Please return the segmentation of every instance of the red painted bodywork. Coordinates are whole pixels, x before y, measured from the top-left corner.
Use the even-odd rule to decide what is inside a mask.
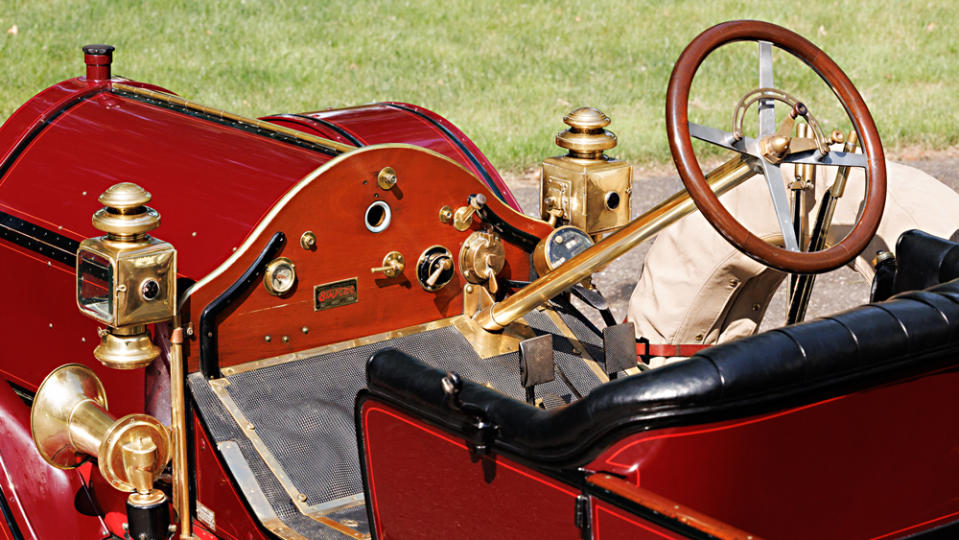
[[[159,209],[164,220],[155,235],[177,246],[180,275],[198,281],[226,259],[281,196],[314,169],[332,159],[328,155],[109,93],[111,82],[75,78],[47,88],[16,111],[0,129],[0,211],[76,241],[102,234],[91,226],[91,213],[101,206],[95,198],[117,181],[135,181],[153,193],[151,205]],[[0,339],[5,343],[0,375],[32,392],[52,369],[67,362],[84,363],[96,372],[108,390],[110,412],[118,416],[144,410],[144,370],[120,371],[104,368],[91,354],[98,341],[96,322],[80,314],[75,304],[75,270],[70,267],[0,238],[0,280],[8,285],[0,318]],[[378,105],[344,112],[344,123],[364,141],[377,142],[395,137],[440,151],[472,172],[480,172],[441,130],[406,111],[384,118]],[[26,459],[4,460],[3,477],[7,499],[24,514],[45,513],[50,500],[23,494],[25,485],[60,486],[57,496],[72,497],[70,483],[77,473],[65,473]],[[427,110],[417,109],[446,127],[474,153],[510,203],[515,203],[502,181],[476,147],[446,121]],[[21,421],[17,437],[5,438],[2,453],[39,459]],[[103,526],[99,518],[71,514],[69,519],[43,522],[66,536],[84,528],[83,520]],[[152,85],[123,80],[124,84],[165,91]],[[449,204],[465,204],[466,191]],[[315,114],[333,117],[335,110]],[[438,208],[430,209],[435,222]],[[413,265],[419,253],[410,253]],[[246,538],[242,527],[235,534]],[[65,500],[56,508],[69,508]],[[308,126],[294,126],[309,132]]]
[[[398,102],[387,102],[347,108],[317,111],[296,116],[284,115],[269,116],[262,119],[312,133],[348,144],[353,143],[337,131],[316,122],[310,122],[307,118],[316,119],[331,123],[365,145],[382,144],[400,142],[429,149],[446,156],[461,164],[479,178],[489,176],[506,203],[518,211],[521,207],[499,174],[478,147],[458,128],[444,118],[429,110],[415,105]],[[460,148],[450,140],[450,135],[457,140],[467,151]],[[450,134],[438,132],[434,124],[438,124]]]
[[[896,538],[959,520],[959,425],[943,420],[959,395],[959,371],[939,372],[799,407],[736,420],[646,431],[622,438],[582,468],[586,472],[608,472],[724,523],[764,538]],[[373,399],[363,402],[362,416],[369,489],[378,528],[395,527],[409,533],[423,528],[403,518],[413,512],[431,527],[446,527],[462,517],[453,507],[502,517],[504,510],[494,502],[517,486],[509,474],[483,483],[481,467],[472,465],[461,435],[441,430]],[[592,494],[593,538],[676,538],[674,533],[602,498],[602,489],[568,487]],[[439,490],[443,504],[435,508],[403,495],[412,483]],[[536,509],[520,520],[529,535],[552,523],[558,516]],[[523,485],[528,502],[564,489],[546,482]],[[495,519],[487,523],[487,536],[512,537],[516,521]],[[493,461],[515,465],[509,458],[499,454]],[[443,479],[450,480],[455,487],[438,487]],[[415,456],[430,456],[430,460],[415,460]]]
[[[4,380],[0,380],[0,474],[0,486],[23,537],[40,539],[65,537],[65,531],[75,538],[105,538],[110,535],[100,516],[62,510],[73,509],[82,501],[91,501],[81,470],[60,470],[49,466],[36,451],[30,432],[30,409]],[[57,510],[57,519],[51,519],[47,513],[36,511],[48,508]],[[4,525],[0,519],[0,529]]]
[[[643,487],[730,524],[767,538],[862,538],[914,532],[919,529],[959,519],[959,425],[942,417],[953,409],[959,390],[959,373],[950,371],[863,391],[785,411],[721,423],[658,430],[629,436],[611,446],[585,468],[618,474]]]
[[[580,540],[581,536],[574,519],[575,503],[579,490],[528,468],[502,456],[488,455],[475,458],[462,441],[382,403],[370,400],[362,404],[363,432],[367,478],[372,496],[371,505],[378,538],[542,538]]]
[[[434,113],[409,105],[413,112],[387,104],[268,118],[276,123],[343,142],[405,142],[440,154],[399,146],[361,149],[333,161],[329,155],[110,93],[110,83],[72,79],[49,88],[18,110],[0,130],[0,210],[73,240],[99,235],[90,222],[97,195],[118,181],[135,181],[148,189],[165,220],[155,235],[177,246],[180,276],[200,281],[229,259],[230,263],[190,292],[183,322],[198,323],[201,311],[241,276],[275,232],[285,232],[288,241],[280,254],[294,261],[301,285],[284,299],[271,296],[260,286],[240,296],[218,328],[221,367],[430,322],[462,312],[463,279],[458,273],[447,289],[428,294],[413,279],[417,257],[429,246],[444,245],[456,256],[466,239],[480,224],[461,232],[439,221],[439,208],[462,206],[473,192],[487,195],[490,209],[533,237],[543,237],[551,228],[516,212],[515,200],[485,158],[461,132]],[[959,373],[941,372],[804,406],[742,419],[641,432],[612,442],[580,470],[550,470],[534,466],[536,456],[472,455],[459,436],[428,424],[409,413],[371,399],[362,407],[364,453],[374,524],[381,537],[582,537],[574,519],[577,496],[591,496],[594,535],[600,538],[672,537],[673,533],[642,519],[575,478],[591,472],[609,472],[717,519],[764,536],[806,538],[903,535],[959,519],[959,425],[943,420],[959,393]],[[74,303],[75,270],[0,238],[0,280],[7,285],[0,335],[4,345],[0,377],[33,391],[54,367],[72,361],[93,367],[108,389],[111,411],[118,416],[144,409],[144,370],[123,372],[105,368],[93,359],[97,324],[79,313]],[[29,438],[26,405],[0,383],[0,484],[22,530],[36,537],[106,536],[104,518],[65,510],[59,520],[37,519],[55,509],[74,509],[74,496],[87,482],[80,471],[58,471],[41,462]],[[217,536],[241,539],[264,538],[199,422],[194,417],[193,459],[197,499],[217,514]],[[315,312],[312,286],[356,277],[359,303]],[[384,233],[371,233],[363,224],[364,210],[375,200],[391,204],[394,224]],[[523,280],[529,276],[529,258],[518,246],[507,242],[504,278]],[[370,272],[391,249],[406,256],[407,272],[398,279]],[[387,164],[397,170],[399,187],[386,191],[376,187],[376,173]],[[116,532],[118,499],[104,494],[101,508]],[[199,367],[199,342],[194,335],[185,348],[191,372]],[[297,240],[306,229],[317,233],[317,250],[302,250]],[[303,178],[326,164],[321,176],[305,182]],[[485,172],[495,190],[476,178]],[[91,485],[103,485],[94,469]]]
[[[217,536],[239,540],[256,540],[269,538],[262,531],[231,481],[229,474],[219,460],[214,446],[207,435],[200,421],[194,417],[193,424],[194,439],[193,443],[197,501],[214,511]]]

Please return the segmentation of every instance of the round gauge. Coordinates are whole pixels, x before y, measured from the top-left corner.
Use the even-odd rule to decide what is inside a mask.
[[[563,226],[554,230],[538,244],[534,252],[534,265],[539,275],[545,275],[595,244],[592,239],[585,231],[573,226]]]
[[[264,284],[267,290],[272,294],[277,296],[281,296],[291,291],[296,283],[296,274],[294,265],[288,258],[282,257],[270,262],[266,267],[264,279]]]

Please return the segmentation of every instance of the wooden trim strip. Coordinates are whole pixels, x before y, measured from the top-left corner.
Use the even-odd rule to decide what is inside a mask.
[[[754,540],[761,540],[759,536],[749,533],[690,508],[649,490],[635,485],[615,476],[604,473],[596,473],[586,478],[587,483],[609,492],[628,501],[653,511],[703,533],[721,539]]]

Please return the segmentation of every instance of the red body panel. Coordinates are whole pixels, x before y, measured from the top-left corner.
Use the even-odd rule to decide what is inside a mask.
[[[107,388],[130,389],[134,391],[108,391],[110,413],[121,415],[144,411],[144,370],[123,371],[106,368],[94,358],[93,351],[99,341],[96,321],[81,314],[75,304],[76,288],[76,276],[73,268],[56,262],[46,261],[36,254],[0,239],[0,282],[8,284],[4,296],[4,306],[12,306],[0,311],[0,339],[4,344],[0,375],[34,391],[50,371],[61,364],[73,362],[84,364],[94,370]]]
[[[37,452],[30,434],[30,409],[13,391],[4,380],[0,379],[0,440],[3,444],[0,454],[0,486],[20,531],[27,538],[82,538],[86,539],[105,538],[110,535],[103,521],[96,515],[86,515],[77,511],[62,511],[66,509],[73,509],[86,503],[86,511],[93,512],[80,470],[58,470],[48,465]],[[45,508],[58,509],[55,520],[48,513],[36,511]]]
[[[218,459],[216,452],[199,420],[194,418],[193,423],[196,481],[197,501],[214,511],[216,530],[216,534],[221,537],[248,540],[266,539],[232,483],[229,475]]]
[[[348,144],[360,143],[369,145],[401,142],[427,148],[450,158],[464,166],[479,178],[490,181],[507,204],[519,212],[520,206],[499,174],[485,156],[465,134],[450,122],[430,110],[406,103],[389,102],[339,109],[332,109],[296,115],[280,115],[262,118],[272,122],[309,132]],[[324,123],[334,124],[335,130]],[[320,120],[312,122],[308,119]]]
[[[362,409],[367,479],[373,499],[367,501],[372,507],[378,538],[542,538],[580,540],[581,533],[574,520],[578,490],[500,456],[490,455],[474,459],[464,443],[382,403],[367,400]]]
[[[634,435],[616,443],[586,467],[622,475],[643,487],[737,527],[767,538],[863,538],[905,533],[959,519],[959,424],[949,419],[959,390],[959,372],[945,372],[849,395],[781,412],[736,421],[660,430]]]
[[[180,276],[200,279],[228,258],[277,200],[306,175],[331,159],[329,155],[112,93],[108,83],[88,84],[82,79],[70,79],[45,90],[21,107],[0,129],[0,210],[74,241],[103,234],[91,226],[91,214],[100,207],[96,196],[118,181],[135,181],[149,190],[164,220],[155,235],[177,246]],[[5,343],[0,375],[32,391],[54,367],[69,362],[83,363],[95,370],[108,390],[110,412],[116,416],[143,411],[144,370],[121,371],[104,368],[91,354],[98,341],[96,322],[80,314],[75,304],[75,271],[72,267],[0,238],[0,280],[7,284],[0,324],[0,338]],[[28,429],[29,410],[17,397],[1,388],[0,406],[19,407],[22,411],[2,415],[0,426],[4,433],[0,464],[0,481],[18,520],[33,519],[39,537],[94,536],[107,533],[101,520],[70,511],[58,520],[45,520],[45,507],[73,508],[73,496],[82,484],[76,471],[60,471],[45,464],[36,453]],[[491,175],[511,203],[516,203],[485,158],[459,131],[430,111],[418,110],[449,130],[485,169],[481,171],[451,140],[449,133],[407,111],[384,117],[376,106],[344,113],[343,122],[367,143],[393,139],[438,149],[471,170]],[[222,517],[221,532],[240,538],[258,538],[259,532],[198,428],[198,490]],[[460,193],[449,204],[462,204],[469,193],[483,190],[471,177],[471,191]],[[30,523],[20,522],[24,534],[33,535]],[[150,85],[123,80],[125,84],[163,90]],[[447,297],[438,307],[443,314],[449,309]],[[411,266],[419,254],[409,252]],[[335,117],[335,110],[317,114]],[[430,208],[432,222],[439,208]],[[293,126],[309,132],[308,125]]]
[[[179,252],[180,274],[198,280],[227,258],[275,201],[301,178],[330,159],[328,155],[106,92],[108,85],[92,86],[73,78],[50,88],[19,109],[0,130],[0,164],[15,156],[0,179],[0,210],[78,240],[101,234],[90,223],[91,214],[100,206],[95,197],[117,181],[132,181],[146,187],[153,194],[152,206],[160,210],[164,222],[154,235],[175,244]],[[477,168],[436,128],[408,112],[398,111],[396,115],[378,116],[381,111],[377,108],[355,109],[343,113],[343,121],[371,142],[407,142],[403,137],[439,151],[476,172]],[[54,117],[18,155],[10,156],[31,129],[83,95],[92,96]],[[483,155],[469,143],[482,163],[492,171]],[[335,110],[317,115],[336,115]],[[493,178],[502,183],[494,171]]]

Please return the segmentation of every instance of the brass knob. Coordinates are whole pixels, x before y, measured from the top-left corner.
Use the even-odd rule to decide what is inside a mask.
[[[604,151],[608,150],[616,146],[617,139],[614,133],[604,129],[610,122],[609,116],[594,107],[583,107],[573,111],[564,117],[564,122],[571,128],[557,134],[555,141],[558,146],[568,150],[571,157],[585,159],[600,159]]]
[[[393,168],[389,167],[384,167],[378,174],[377,179],[377,183],[380,188],[386,190],[392,189],[397,184],[397,176]]]
[[[300,240],[300,244],[303,249],[308,250],[315,250],[317,242],[315,234],[311,231],[305,231],[301,236]]]
[[[382,272],[387,278],[393,278],[402,273],[405,268],[405,260],[401,253],[397,251],[390,251],[384,258],[381,266],[377,267],[371,268],[371,273],[376,274],[374,273]]]
[[[110,187],[98,197],[99,202],[105,206],[116,209],[123,213],[144,205],[152,199],[152,195],[144,189],[136,184],[129,182],[121,182]]]
[[[122,182],[111,186],[97,198],[105,206],[93,214],[92,223],[94,227],[116,237],[134,237],[157,228],[160,224],[160,214],[153,209],[144,205],[152,199],[151,194],[138,185],[128,182]]]

